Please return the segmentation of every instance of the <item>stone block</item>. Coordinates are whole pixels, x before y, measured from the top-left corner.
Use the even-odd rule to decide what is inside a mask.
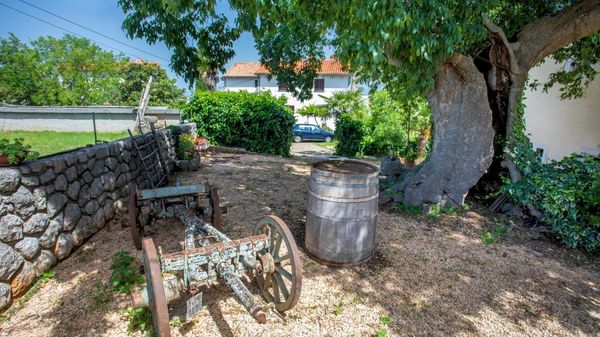
[[[46,184],[56,178],[56,174],[53,169],[49,169],[44,172],[44,173],[40,175],[40,183],[42,184]]]
[[[35,269],[33,263],[29,262],[30,261],[25,261],[21,269],[11,282],[10,285],[12,289],[12,297],[18,297],[25,293],[31,284],[35,280],[36,274]]]
[[[43,187],[38,187],[33,190],[34,203],[35,203],[36,208],[40,211],[45,210],[47,206],[47,200],[46,189]]]
[[[45,272],[51,269],[57,263],[57,259],[50,250],[41,250],[41,252],[34,262],[33,261],[36,272],[36,277],[41,276]]]
[[[83,163],[81,163],[76,166],[78,175],[82,175],[87,169],[87,164]]]
[[[38,253],[40,250],[40,243],[38,239],[33,237],[25,237],[15,245],[15,250],[21,254],[25,259],[29,260],[33,259]]]
[[[67,177],[68,182],[73,182],[77,177],[78,176],[76,167],[74,166],[72,166],[65,171],[66,179]]]
[[[84,209],[84,212],[89,215],[94,215],[99,208],[99,205],[97,201],[95,200],[90,200],[86,205]]]
[[[40,181],[39,177],[35,176],[24,176],[22,177],[21,178],[21,184],[28,187],[36,187],[40,185]]]
[[[56,245],[54,248],[54,256],[61,260],[69,256],[72,250],[73,250],[74,244],[73,240],[70,234],[63,233],[61,234],[60,234],[57,240]]]
[[[58,157],[56,157],[51,160],[53,168],[56,174],[59,174],[63,172],[66,168],[66,163],[64,159],[64,157],[60,156]]]
[[[0,242],[0,280],[4,281],[8,281],[21,266],[24,261],[23,257],[19,254],[11,247],[5,244]]]
[[[87,163],[88,159],[88,156],[85,150],[81,150],[77,152],[77,156],[78,162],[82,164]]]
[[[64,156],[67,166],[72,166],[76,164],[78,160],[77,155],[74,153],[69,153]]]
[[[105,171],[105,160],[101,159],[97,160],[91,170],[91,172],[94,177],[98,177],[102,175]]]
[[[70,184],[67,191],[67,195],[70,199],[75,200],[79,199],[78,198],[79,192],[81,188],[81,183],[80,185],[79,181],[74,181],[74,182]]]
[[[20,178],[20,174],[17,169],[9,168],[0,168],[0,192],[9,193],[15,190],[19,186]]]
[[[68,201],[68,197],[64,194],[61,193],[57,193],[48,198],[48,203],[47,207],[49,216],[52,217],[62,210],[64,206],[67,202]]]
[[[40,245],[45,248],[50,248],[55,245],[56,240],[62,229],[63,225],[63,221],[64,217],[62,211],[58,216],[51,220],[46,230],[39,239]]]
[[[20,186],[15,193],[13,193],[11,200],[15,208],[16,212],[26,217],[30,216],[35,210],[35,201],[33,195],[28,188],[24,187],[25,186]]]
[[[23,226],[23,231],[27,234],[32,234],[44,232],[48,224],[49,220],[48,214],[43,213],[36,213],[27,220]]]
[[[110,170],[115,170],[117,167],[119,163],[118,162],[114,157],[110,157],[106,159],[105,162],[106,167]]]
[[[96,162],[96,158],[90,158],[87,163],[86,162],[87,168],[88,170],[92,170]]]
[[[12,293],[10,285],[9,285],[5,283],[0,283],[0,310],[2,310],[6,308],[10,305],[12,297]]]
[[[126,163],[129,163],[131,159],[131,152],[126,150],[123,150],[120,156],[121,160]]]
[[[104,216],[106,221],[109,221],[114,217],[115,213],[115,209],[111,200],[110,200],[105,203],[103,208],[104,212]]]
[[[9,242],[16,241],[22,239],[23,235],[23,220],[16,215],[12,214],[5,214],[0,220],[0,238],[2,241]]]
[[[90,194],[91,198],[97,198],[102,192],[104,188],[103,187],[102,179],[100,178],[96,178],[91,185],[90,190]]]
[[[92,218],[88,216],[82,216],[77,225],[71,234],[73,243],[78,246],[84,242],[88,238],[96,232],[96,227],[94,223]]]
[[[27,175],[31,173],[31,169],[29,165],[26,163],[21,163],[17,168],[19,172],[23,175]]]
[[[82,176],[83,179],[85,183],[89,184],[90,183],[94,180],[94,176],[88,171],[86,171]]]
[[[79,205],[75,203],[70,203],[65,207],[63,225],[63,230],[66,231],[70,231],[75,227],[81,216],[81,211]]]
[[[103,208],[100,208],[94,215],[92,220],[95,225],[97,229],[101,229],[105,226],[106,222],[106,220]]]
[[[56,191],[66,191],[67,189],[68,183],[67,179],[65,175],[61,174],[55,180],[54,186]]]
[[[44,160],[33,160],[35,161],[28,162],[31,172],[35,173],[39,173],[40,172],[46,168],[46,161]]]
[[[103,145],[99,146],[96,146],[96,153],[95,155],[97,159],[103,159],[109,156],[110,155],[110,151],[108,147],[109,146]]]

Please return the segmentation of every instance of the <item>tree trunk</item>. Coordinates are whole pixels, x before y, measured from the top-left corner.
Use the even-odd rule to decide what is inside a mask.
[[[492,125],[492,112],[488,103],[486,83],[483,76],[475,66],[471,58],[463,55],[455,55],[441,65],[436,75],[436,88],[426,96],[430,104],[434,128],[433,144],[430,156],[422,163],[407,174],[401,183],[395,186],[395,190],[403,192],[403,203],[414,206],[425,203],[457,206],[462,205],[469,190],[482,176],[492,161],[494,131]]]
[[[514,127],[519,118],[517,107],[526,82],[529,69],[557,50],[600,29],[600,0],[584,0],[553,16],[543,17],[527,25],[518,33],[514,42],[509,42],[500,28],[484,17],[484,24],[491,34],[492,45],[483,63],[478,60],[477,67],[470,57],[459,55],[453,56],[441,65],[436,75],[436,87],[428,96],[434,127],[433,145],[430,156],[422,163],[407,173],[402,181],[394,186],[394,190],[403,194],[402,203],[415,206],[420,204],[461,205],[470,188],[481,178],[491,164],[495,151],[496,164],[490,168],[491,174],[497,178],[501,164],[509,173],[513,181],[518,181],[522,176],[506,152],[506,145],[511,144]],[[535,215],[540,213],[530,206],[530,212]],[[494,129],[497,133],[496,146],[494,147]],[[390,64],[397,64],[396,60],[390,58]]]

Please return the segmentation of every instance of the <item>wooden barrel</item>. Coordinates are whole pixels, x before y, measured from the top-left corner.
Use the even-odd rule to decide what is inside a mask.
[[[378,209],[378,167],[364,162],[353,160],[326,160],[315,163],[312,168],[308,183],[308,194],[305,245],[308,254],[313,258],[325,264],[339,266],[351,266],[365,262],[371,258],[375,247],[376,225]]]

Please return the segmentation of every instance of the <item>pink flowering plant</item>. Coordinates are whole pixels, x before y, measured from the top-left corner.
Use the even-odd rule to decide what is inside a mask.
[[[195,138],[190,135],[181,134],[179,138],[179,144],[177,152],[177,158],[183,160],[190,160],[197,157],[200,157],[202,152],[206,151],[208,149],[209,143],[207,139],[203,137],[197,137]]]

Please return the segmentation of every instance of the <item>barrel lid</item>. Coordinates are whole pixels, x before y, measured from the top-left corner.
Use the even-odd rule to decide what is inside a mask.
[[[314,164],[313,168],[320,171],[330,172],[330,173],[346,175],[362,175],[367,174],[367,175],[378,172],[377,167],[371,164],[365,162],[354,160],[323,160],[325,161],[320,161]]]

